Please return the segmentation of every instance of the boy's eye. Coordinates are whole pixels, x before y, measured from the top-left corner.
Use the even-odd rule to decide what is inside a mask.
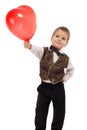
[[[59,37],[57,34],[56,37]]]
[[[65,40],[65,38],[62,38],[62,40]]]

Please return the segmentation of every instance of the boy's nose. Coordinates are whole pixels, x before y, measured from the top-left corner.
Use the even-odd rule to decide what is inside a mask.
[[[61,38],[58,38],[58,41],[61,41]]]

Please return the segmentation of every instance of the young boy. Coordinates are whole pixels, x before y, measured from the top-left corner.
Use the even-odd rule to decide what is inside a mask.
[[[46,128],[46,124],[48,111],[50,102],[52,101],[53,105],[53,119],[51,127],[51,130],[62,130],[63,125],[64,121],[65,113],[65,97],[64,82],[66,82],[73,74],[74,68],[69,57],[64,53],[62,52],[62,48],[66,46],[70,37],[70,31],[65,27],[60,27],[56,28],[52,35],[51,40],[52,45],[49,47],[42,47],[42,48],[34,46],[29,43],[25,41],[24,43],[24,47],[30,49],[40,60],[40,73],[41,83],[37,89],[38,91],[38,95],[36,107],[35,124],[35,130],[45,130]]]

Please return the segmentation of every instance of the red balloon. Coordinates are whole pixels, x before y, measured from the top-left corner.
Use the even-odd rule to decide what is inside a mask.
[[[36,16],[34,11],[31,7],[26,5],[21,5],[23,6],[20,6],[17,8],[11,10],[7,13],[6,18],[6,22],[7,26],[12,33],[16,36],[22,40],[29,41],[29,38],[30,40],[33,36],[36,30]]]

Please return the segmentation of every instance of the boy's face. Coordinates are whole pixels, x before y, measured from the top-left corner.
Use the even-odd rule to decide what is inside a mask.
[[[64,48],[67,43],[68,38],[68,34],[64,31],[60,29],[58,30],[57,30],[51,39],[52,45],[58,49],[59,50],[63,48],[63,46]]]

